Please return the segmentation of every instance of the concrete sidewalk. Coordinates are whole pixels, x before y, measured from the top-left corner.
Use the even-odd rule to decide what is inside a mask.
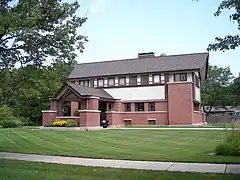
[[[240,173],[240,164],[221,164],[199,163],[185,163],[163,162],[141,161],[118,160],[102,159],[79,158],[69,157],[54,156],[40,155],[28,154],[14,153],[0,152],[0,159],[22,160],[36,162],[52,163],[65,164],[78,165],[85,166],[102,167],[121,168],[128,169],[151,170],[170,171],[189,172],[212,173]]]
[[[171,127],[173,128],[156,127],[135,127],[137,128],[131,127],[127,128],[123,127],[119,127],[117,128],[107,128],[110,129],[123,129],[127,130],[126,129],[132,130],[136,129],[135,130],[137,129],[142,130],[140,129],[145,130],[221,130],[219,131],[226,130],[233,130],[232,128],[203,128],[205,127],[201,128],[200,127],[198,128],[194,128],[188,127],[190,128],[185,127],[181,128],[182,127],[175,127],[177,128]],[[240,130],[240,128],[234,128],[234,130],[239,130]]]

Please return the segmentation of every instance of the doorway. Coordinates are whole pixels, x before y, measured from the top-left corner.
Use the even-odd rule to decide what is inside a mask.
[[[106,115],[107,107],[107,103],[104,101],[99,101],[99,111],[101,111],[100,114],[100,123],[102,120],[106,120]]]

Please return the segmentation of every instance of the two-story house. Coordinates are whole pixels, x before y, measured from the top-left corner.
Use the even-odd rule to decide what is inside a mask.
[[[153,52],[149,53],[138,53],[138,58],[78,64],[71,73],[68,80],[50,100],[51,104],[50,110],[44,110],[42,118],[43,125],[49,123],[55,119],[64,118],[63,104],[69,101],[70,107],[70,113],[68,118],[75,118],[81,126],[100,126],[100,119],[107,119],[113,126],[136,125],[178,125],[201,124],[205,122],[205,116],[201,110],[201,99],[200,90],[201,82],[205,80],[207,75],[209,53],[198,53],[163,56],[155,56]],[[74,116],[77,111],[80,116]]]

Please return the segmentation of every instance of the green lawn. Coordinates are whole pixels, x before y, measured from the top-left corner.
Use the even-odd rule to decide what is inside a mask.
[[[78,131],[45,131],[25,129],[17,128],[19,129],[0,129],[0,151],[28,153],[45,154],[83,157],[102,158],[125,159],[142,160],[165,161],[199,162],[230,163],[240,163],[240,157],[226,156],[208,155],[214,151],[215,145],[222,141],[224,135],[224,131],[174,130],[166,130],[162,131],[158,130],[127,130],[117,130],[91,131],[86,132]]]
[[[151,171],[131,170],[123,169],[103,168],[89,167],[66,165],[53,164],[41,163],[36,163],[21,161],[4,160],[0,160],[0,180],[42,180],[46,179],[51,180],[95,180],[99,179],[108,180],[136,180],[134,179],[143,180],[178,180],[214,180],[235,180],[240,179],[240,175],[226,174],[211,174],[189,173],[170,172],[156,171]]]

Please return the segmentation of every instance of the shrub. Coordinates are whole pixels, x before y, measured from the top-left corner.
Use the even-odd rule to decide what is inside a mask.
[[[52,124],[53,127],[65,127],[67,123],[67,120],[61,120],[57,119],[53,121]]]
[[[18,127],[22,125],[21,121],[16,119],[17,120],[6,120],[2,121],[1,125],[3,129],[4,128],[13,128]]]
[[[68,120],[67,121],[66,127],[76,127],[76,122],[73,120],[70,119]]]
[[[29,126],[33,125],[32,121],[28,118],[19,118],[19,119],[22,123],[23,126]]]
[[[223,143],[217,145],[215,150],[217,155],[227,155],[236,156],[240,156],[240,130],[239,130],[235,128],[240,128],[240,121],[235,121],[231,126],[232,130],[225,130],[225,138]]]
[[[1,106],[3,107],[0,107],[0,126],[3,128],[11,128],[18,127],[22,125],[21,121],[16,117],[13,114],[13,110],[9,107],[5,106]]]

